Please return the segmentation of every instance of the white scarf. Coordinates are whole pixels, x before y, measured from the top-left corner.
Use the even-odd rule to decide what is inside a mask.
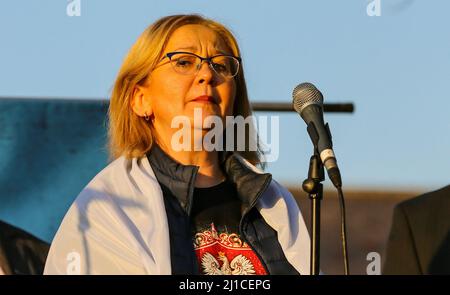
[[[121,157],[111,163],[92,179],[90,183],[83,189],[66,214],[52,242],[43,274],[171,274],[171,262],[168,223],[161,188],[152,169],[147,157],[128,159]],[[310,241],[308,232],[301,213],[295,200],[288,190],[273,180],[255,205],[265,221],[277,232],[279,242],[289,263],[301,274],[309,274],[310,256]],[[263,173],[239,155],[238,157],[247,167],[258,173]]]

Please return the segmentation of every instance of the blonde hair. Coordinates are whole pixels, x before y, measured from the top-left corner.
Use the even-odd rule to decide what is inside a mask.
[[[163,52],[168,41],[174,31],[182,26],[190,24],[197,24],[205,26],[215,31],[227,44],[233,55],[240,56],[240,51],[236,40],[230,31],[223,25],[213,20],[195,15],[174,15],[161,18],[148,27],[139,37],[127,54],[117,76],[110,99],[108,114],[108,142],[107,147],[111,161],[123,155],[127,158],[142,157],[150,150],[153,141],[151,124],[134,112],[131,107],[131,99],[136,85],[143,85],[149,75],[162,57]],[[236,92],[233,115],[246,117],[251,115],[251,109],[248,97],[243,70],[241,65],[238,75],[235,76]],[[246,138],[246,151],[237,151],[252,164],[261,164],[262,153],[258,140],[257,151],[248,150],[248,138]],[[249,134],[249,137],[257,138],[257,134]]]

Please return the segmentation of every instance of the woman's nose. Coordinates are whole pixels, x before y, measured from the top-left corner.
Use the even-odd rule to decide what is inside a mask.
[[[210,65],[207,61],[203,61],[202,64],[199,65],[200,67],[197,73],[197,76],[198,82],[202,83],[207,82],[205,83],[210,83],[213,78],[215,73],[213,69],[212,69]]]

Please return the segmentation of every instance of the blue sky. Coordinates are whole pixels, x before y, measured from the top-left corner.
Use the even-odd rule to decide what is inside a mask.
[[[292,90],[297,84],[306,81],[314,83],[324,94],[325,102],[354,102],[356,110],[354,114],[326,114],[324,119],[330,123],[336,153],[343,177],[344,185],[350,187],[434,189],[450,183],[450,157],[447,153],[450,149],[450,107],[448,86],[450,81],[450,0],[381,0],[381,16],[368,17],[366,10],[369,0],[324,1],[217,1],[81,0],[81,17],[69,17],[66,13],[67,0],[47,0],[33,1],[7,0],[0,3],[0,97],[28,97],[107,98],[116,74],[127,51],[140,33],[155,20],[165,15],[183,13],[199,13],[224,23],[234,32],[240,45],[251,100],[290,102]],[[280,156],[278,161],[269,165],[268,169],[280,182],[300,184],[305,177],[312,148],[304,122],[294,113],[288,115],[280,114]]]

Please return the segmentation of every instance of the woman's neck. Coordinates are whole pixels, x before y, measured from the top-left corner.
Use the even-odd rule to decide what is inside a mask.
[[[169,145],[162,143],[158,142],[159,147],[167,154],[172,158],[178,162],[184,165],[192,165],[199,166],[199,170],[196,179],[195,183],[195,187],[210,187],[218,184],[224,181],[226,177],[221,168],[219,161],[219,155],[217,151],[212,151],[210,152],[203,149],[200,151],[174,151]]]

